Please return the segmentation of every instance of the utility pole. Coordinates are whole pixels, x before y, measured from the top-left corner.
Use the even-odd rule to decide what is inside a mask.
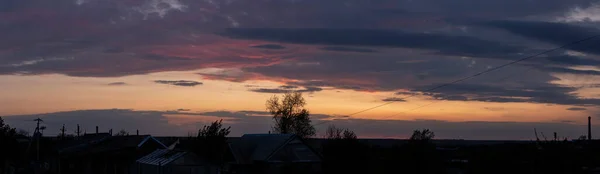
[[[591,141],[592,139],[591,124],[591,118],[589,115],[588,120],[588,134],[587,138],[588,136],[588,141]]]
[[[39,162],[39,147],[41,134],[40,131],[40,122],[43,122],[43,120],[38,117],[38,118],[34,120],[34,121],[38,122],[36,124],[36,128],[34,132],[34,134],[36,137],[36,147],[37,151],[36,149],[37,155],[36,153],[36,158]]]
[[[66,128],[65,130],[65,126],[63,123],[61,130],[60,128],[61,132],[61,138],[64,139],[65,138],[65,134]]]
[[[79,138],[80,134],[81,133],[79,124],[77,124],[77,131],[74,133],[76,133],[78,138]]]

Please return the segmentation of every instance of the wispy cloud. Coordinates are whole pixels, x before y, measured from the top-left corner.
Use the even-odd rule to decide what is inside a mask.
[[[127,85],[127,83],[123,82],[112,82],[114,83],[110,83],[106,85],[113,86],[120,86]]]
[[[261,93],[283,93],[296,92],[300,92],[304,93],[305,92],[310,93],[322,91],[324,89],[317,87],[306,87],[303,89],[301,89],[289,88],[293,86],[283,86],[279,88],[266,88],[250,89],[250,91]]]
[[[573,111],[581,111],[588,110],[586,108],[574,107],[570,108],[566,109],[568,110]]]
[[[155,83],[164,84],[172,85],[177,86],[194,87],[192,86],[202,85],[203,83],[201,82],[185,80],[156,80]]]
[[[382,101],[387,102],[406,102],[406,100],[401,98],[393,97],[389,98],[382,99]]]

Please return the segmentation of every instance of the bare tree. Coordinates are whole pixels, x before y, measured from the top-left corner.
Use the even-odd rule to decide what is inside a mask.
[[[410,140],[416,141],[414,140],[421,141],[427,141],[432,140],[435,136],[434,132],[433,132],[428,129],[425,129],[421,130],[415,130],[410,138]]]
[[[125,136],[129,135],[129,132],[125,131],[127,130],[122,129],[117,133],[116,132],[115,136]]]
[[[204,137],[208,138],[215,137],[226,137],[230,132],[230,128],[232,127],[222,128],[222,120],[219,120],[214,122],[211,125],[207,126],[206,125],[201,129],[200,129],[198,133],[198,137]]]
[[[283,95],[281,100],[280,97],[276,96],[271,97],[266,103],[267,110],[273,115],[274,125],[272,129],[276,133],[287,134],[291,133],[304,138],[316,135],[316,130],[311,124],[310,115],[308,110],[304,108],[306,102],[301,93],[297,92],[292,93],[287,93]]]
[[[330,139],[357,139],[357,138],[356,134],[352,131],[348,129],[343,129],[335,127],[337,126],[331,125],[330,125],[326,131],[326,133],[325,138]]]
[[[327,129],[325,135],[326,140],[322,146],[322,152],[324,159],[323,166],[326,173],[369,173],[364,165],[367,161],[369,148],[366,144],[361,143],[354,132],[348,129],[339,128],[331,124]]]
[[[213,122],[209,125],[205,125],[202,129],[199,130],[194,151],[198,154],[206,157],[211,162],[222,166],[225,161],[225,156],[227,149],[227,136],[229,135],[231,127],[223,128],[222,119],[217,121]]]

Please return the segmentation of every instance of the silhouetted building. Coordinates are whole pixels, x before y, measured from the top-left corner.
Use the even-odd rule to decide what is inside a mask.
[[[322,159],[320,155],[300,138],[291,134],[247,134],[234,141],[230,142],[230,148],[235,160],[227,169],[233,173],[259,173],[263,174],[284,173],[319,173],[321,170],[321,165]]]
[[[60,145],[58,151],[58,159],[53,166],[54,171],[59,173],[88,174],[132,174],[136,173],[135,161],[141,157],[146,155],[158,149],[163,149],[168,148],[164,144],[149,135],[141,136],[110,136],[110,134],[94,134],[83,136],[79,139]]]
[[[146,174],[219,174],[219,167],[215,165],[212,165],[202,158],[191,152],[179,150],[163,149],[159,149],[137,160],[137,165],[139,173]]]

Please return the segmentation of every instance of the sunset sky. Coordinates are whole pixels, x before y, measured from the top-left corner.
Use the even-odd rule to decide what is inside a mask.
[[[575,138],[585,134],[587,117],[591,116],[594,123],[594,134],[600,135],[600,37],[558,50],[458,83],[431,91],[427,90],[510,62],[592,36],[600,34],[600,2],[587,0],[262,0],[0,0],[0,114],[11,126],[34,132],[34,118],[42,117],[47,128],[46,135],[56,135],[63,123],[71,134],[79,123],[89,133],[98,125],[102,131],[124,129],[134,133],[137,128],[143,134],[185,136],[212,121],[219,119],[232,128],[232,137],[247,133],[267,133],[272,121],[265,109],[265,102],[269,97],[291,91],[303,92],[320,136],[325,128],[332,124],[353,130],[362,138],[406,138],[414,129],[429,128],[441,139],[534,139],[534,128],[549,135],[555,132],[564,137]],[[393,101],[393,103],[357,114],[351,114]]]

